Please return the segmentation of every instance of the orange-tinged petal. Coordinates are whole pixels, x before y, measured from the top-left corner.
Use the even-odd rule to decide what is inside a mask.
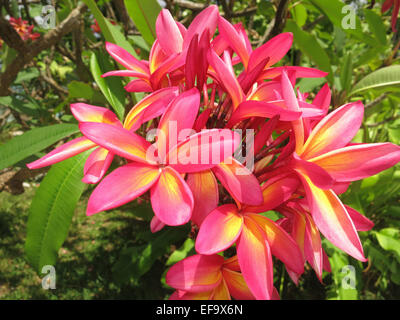
[[[135,105],[129,112],[125,119],[124,124],[124,128],[129,129],[127,130],[135,131],[139,128],[141,124],[150,120],[163,114],[165,110],[171,101],[178,95],[179,91],[177,87],[170,87],[158,90],[147,96]]]
[[[240,266],[238,260],[237,255],[225,260],[224,263],[223,267],[231,270],[232,271],[239,271],[240,273]]]
[[[173,288],[180,290],[192,292],[205,292],[216,288],[222,280],[221,267],[223,263],[224,259],[222,256],[216,255],[208,256],[199,254],[197,255],[191,256],[180,261],[171,267],[166,274],[166,283]]]
[[[72,113],[76,119],[80,122],[98,122],[118,125],[121,126],[121,124],[117,116],[113,112],[108,109],[83,103],[74,103],[76,104],[71,104],[70,108]]]
[[[242,274],[239,272],[233,271],[229,269],[225,268],[222,269],[222,274],[225,280],[231,296],[237,300],[254,300],[255,298],[253,294],[252,294],[245,281]]]
[[[224,279],[222,277],[222,280],[218,286],[213,290],[212,300],[231,300],[231,296],[228,288],[226,283]]]
[[[263,233],[257,225],[257,224],[245,216],[245,222],[239,239],[237,245],[237,254],[242,273],[247,285],[257,300],[268,300],[272,298],[273,288],[273,265],[271,253],[269,245]]]
[[[260,186],[256,177],[245,167],[233,158],[231,158],[226,161],[221,163],[213,168],[213,171],[218,179],[234,198],[243,204],[256,205],[262,204],[263,198]]]
[[[336,149],[346,146],[353,138],[359,129],[362,122],[364,107],[361,102],[353,102],[345,105],[337,109],[321,120],[312,131],[305,144],[302,153],[298,154],[305,160],[316,157]]]
[[[395,165],[400,161],[400,147],[390,143],[373,143],[371,144],[362,144],[349,146],[336,150],[332,151],[310,160],[311,161],[327,171],[337,182],[347,182],[359,180],[374,175]]]
[[[191,220],[197,225],[200,226],[208,214],[216,208],[217,208],[219,200],[218,184],[215,178],[213,173],[209,170],[205,170],[205,171],[193,173],[188,174],[187,179],[187,183],[191,190],[193,195],[194,201],[194,207]]]
[[[99,147],[93,151],[88,158],[85,163],[84,170],[84,176],[82,180],[84,183],[95,184],[99,182],[103,177],[111,164],[114,157],[114,155],[104,148]]]
[[[246,215],[251,218],[263,231],[270,246],[272,254],[282,261],[287,266],[296,273],[300,274],[304,272],[304,263],[302,255],[300,250],[296,242],[288,235],[285,230],[273,221],[263,216],[250,213]]]
[[[322,234],[331,242],[336,246],[355,258],[361,261],[366,261],[363,252],[362,246],[354,225],[347,211],[337,196],[330,190],[322,190],[315,186],[307,176],[301,176],[311,210],[310,210],[315,223]]]
[[[39,159],[26,165],[30,169],[35,169],[40,168],[54,164],[76,155],[80,153],[95,147],[96,145],[95,143],[89,140],[85,137],[79,137],[68,142],[58,147],[46,155]]]
[[[246,212],[259,213],[265,212],[273,209],[277,207],[284,202],[290,199],[292,195],[297,189],[299,185],[299,181],[295,175],[291,175],[287,176],[279,176],[272,178],[265,183],[262,187],[263,199],[263,204],[259,206],[249,206],[245,208]]]
[[[189,187],[180,175],[180,174],[170,167],[164,167],[161,172],[160,177],[156,184],[151,188],[151,203],[155,214],[161,221],[167,225],[175,226],[187,223],[190,219],[193,211],[194,201],[192,193]]]
[[[197,252],[199,253],[208,255],[220,252],[230,247],[238,238],[242,229],[243,221],[243,216],[237,212],[237,207],[231,204],[227,204],[219,207],[212,211],[203,221],[196,239],[195,247]]]
[[[135,199],[147,191],[157,180],[160,174],[158,168],[150,165],[139,163],[130,163],[118,168],[105,177],[92,193],[88,202],[87,215],[92,215],[99,212],[115,208]]]
[[[80,131],[89,139],[106,149],[116,154],[131,160],[147,163],[155,164],[154,160],[147,156],[147,151],[150,146],[150,143],[140,136],[123,128],[108,124],[100,123],[85,122],[79,124]]]

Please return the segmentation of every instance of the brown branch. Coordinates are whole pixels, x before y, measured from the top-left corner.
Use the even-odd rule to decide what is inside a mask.
[[[288,12],[288,5],[290,0],[280,0],[278,6],[277,11],[274,18],[261,39],[260,38],[259,45],[260,45],[282,32],[285,26]]]
[[[79,20],[81,13],[86,10],[86,5],[82,4],[75,8],[64,21],[62,21],[58,27],[49,31],[42,37],[28,46],[24,53],[20,52],[17,56],[7,67],[4,73],[1,74],[0,79],[0,96],[6,96],[10,94],[9,88],[17,76],[19,71],[23,69],[25,65],[32,61],[40,52],[51,47],[59,42],[63,36],[69,33],[79,26]]]
[[[371,108],[376,105],[383,101],[388,95],[387,93],[383,93],[383,94],[375,99],[369,103],[365,105],[365,109],[367,109]]]

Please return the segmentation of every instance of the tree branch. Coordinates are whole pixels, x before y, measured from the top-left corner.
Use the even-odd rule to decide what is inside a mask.
[[[44,36],[27,46],[25,52],[20,52],[17,56],[7,67],[4,73],[1,74],[0,79],[0,96],[6,96],[10,94],[9,88],[17,76],[20,70],[22,70],[24,66],[30,62],[42,51],[51,47],[59,42],[63,36],[69,33],[80,25],[79,22],[80,15],[86,10],[86,5],[81,4],[71,12],[67,18],[56,28],[49,31]]]

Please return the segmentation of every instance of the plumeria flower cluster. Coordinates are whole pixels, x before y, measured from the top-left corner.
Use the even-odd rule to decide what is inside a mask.
[[[370,230],[374,224],[357,211],[343,204],[337,195],[346,191],[351,182],[371,176],[391,167],[400,161],[400,147],[390,143],[358,144],[351,142],[363,122],[364,105],[359,101],[346,104],[330,112],[331,92],[327,84],[313,97],[296,86],[296,79],[326,77],[326,73],[316,69],[292,66],[275,66],[291,48],[293,37],[291,33],[280,34],[254,50],[242,25],[230,23],[220,15],[216,6],[209,6],[197,15],[188,28],[175,21],[168,10],[162,10],[156,22],[156,37],[148,61],[138,60],[125,50],[113,43],[106,43],[106,50],[121,66],[121,70],[107,72],[103,77],[116,76],[129,77],[130,81],[125,88],[128,92],[147,92],[145,98],[132,107],[122,123],[113,112],[105,108],[79,103],[70,105],[72,113],[78,121],[82,136],[60,146],[42,158],[27,165],[32,169],[50,165],[87,150],[93,150],[84,165],[84,182],[97,185],[89,199],[87,209],[88,215],[115,208],[148,194],[154,214],[150,227],[154,233],[166,226],[177,226],[191,222],[196,232],[195,248],[198,253],[179,262],[166,273],[166,282],[176,290],[170,299],[279,299],[273,283],[273,256],[283,262],[291,278],[297,283],[307,261],[321,280],[323,270],[330,270],[329,260],[321,245],[321,234],[336,246],[360,261],[366,261],[357,231]],[[236,155],[244,150],[251,150],[255,166],[249,166],[250,160],[238,161]],[[125,164],[106,175],[114,156],[125,158]],[[271,210],[279,212],[282,218],[275,222],[263,213]],[[247,140],[250,131],[253,139]],[[155,133],[155,141],[150,133]]]
[[[11,25],[17,32],[23,41],[25,41],[29,39],[34,40],[36,40],[41,35],[38,33],[33,33],[33,29],[34,27],[33,25],[29,25],[28,21],[24,20],[21,19],[23,18],[17,18],[10,17],[9,22]],[[3,41],[0,37],[0,48],[2,47]]]

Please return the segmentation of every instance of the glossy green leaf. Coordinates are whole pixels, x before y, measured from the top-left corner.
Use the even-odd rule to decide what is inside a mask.
[[[110,77],[102,78],[101,75],[113,69],[112,66],[106,57],[102,53],[98,52],[92,54],[90,62],[90,67],[93,77],[98,85],[103,94],[114,110],[120,119],[122,120],[124,115],[125,109],[125,95],[126,93],[123,87],[122,81],[120,77]]]
[[[39,274],[43,265],[55,265],[57,259],[58,251],[66,238],[72,219],[73,214],[77,203],[84,189],[85,184],[81,180],[83,176],[83,171],[84,163],[89,153],[88,151],[57,164],[53,165],[41,183],[32,202],[27,227],[27,236],[25,246],[26,254],[29,262]]]
[[[351,52],[348,52],[343,59],[340,72],[340,80],[342,87],[347,93],[350,89],[352,81],[353,68],[352,67],[352,56]]]
[[[117,26],[112,25],[103,15],[97,6],[94,0],[82,0],[89,8],[98,23],[102,33],[106,41],[116,44],[123,48],[136,57],[137,56],[133,48],[130,43],[126,40],[125,36],[121,33]]]
[[[369,30],[374,34],[376,39],[380,42],[380,44],[384,45],[387,43],[386,34],[386,28],[383,22],[382,17],[377,14],[372,10],[368,9],[364,9],[364,12],[365,18],[369,26]]]
[[[327,77],[332,79],[332,72],[331,65],[329,57],[325,51],[320,45],[316,39],[313,35],[304,31],[292,20],[287,20],[286,30],[292,32],[294,35],[294,40],[297,45],[300,49],[303,52],[316,64],[318,68],[331,74]]]
[[[395,228],[386,228],[379,231],[380,232],[375,232],[376,237],[380,245],[383,249],[388,251],[392,251],[396,254],[399,261],[400,263],[400,230],[399,230]]]
[[[351,95],[368,90],[375,89],[381,89],[395,87],[400,87],[400,65],[395,65],[379,69],[369,74],[359,81],[354,87],[351,93]]]
[[[62,139],[71,135],[79,131],[77,124],[58,124],[44,127],[36,128],[26,132],[20,136],[15,137],[0,146],[0,170],[10,166],[22,160],[31,155],[40,151]]]
[[[193,239],[189,238],[183,244],[179,249],[177,249],[171,254],[166,263],[166,266],[170,266],[186,258],[190,253],[190,252],[194,250],[195,243]]]
[[[297,4],[291,11],[294,19],[299,27],[303,27],[307,20],[307,11],[305,6],[301,4]]]
[[[157,0],[125,0],[124,2],[127,10],[135,25],[143,37],[146,42],[151,46],[156,37],[155,27],[155,23],[158,15],[161,10],[161,8]]]

